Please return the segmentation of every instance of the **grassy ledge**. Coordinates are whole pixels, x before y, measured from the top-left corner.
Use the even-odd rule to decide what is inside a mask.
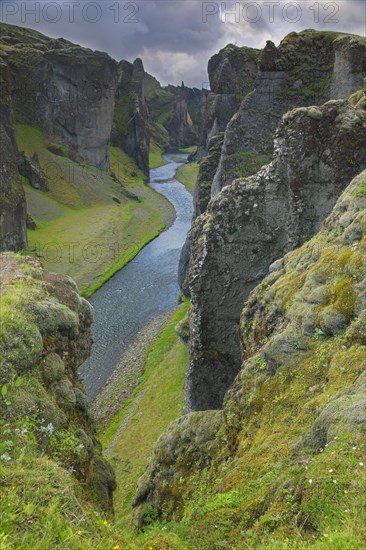
[[[164,152],[154,140],[150,140],[150,144],[149,161],[150,169],[154,169],[163,166],[167,164],[167,162],[163,157]]]
[[[193,194],[194,189],[198,174],[199,168],[199,164],[195,162],[187,163],[180,166],[179,167],[176,172],[176,179],[185,186],[190,193]]]

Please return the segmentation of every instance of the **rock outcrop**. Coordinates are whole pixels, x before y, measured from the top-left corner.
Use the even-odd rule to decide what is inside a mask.
[[[3,398],[0,402],[0,415],[9,428],[27,422],[32,426],[25,430],[26,437],[35,438],[39,454],[44,453],[65,469],[65,475],[72,475],[95,497],[102,508],[110,509],[112,505],[112,494],[116,485],[112,468],[102,456],[101,446],[96,436],[94,421],[90,414],[87,398],[77,373],[78,368],[90,354],[92,345],[91,328],[93,315],[90,303],[80,297],[76,285],[70,278],[45,271],[39,262],[29,257],[22,258],[11,254],[2,254],[0,258],[1,267],[0,284],[1,317],[0,368],[0,384]],[[27,452],[27,443],[23,442],[23,452]],[[16,452],[15,448],[9,453]]]
[[[206,213],[197,219],[190,233],[191,259],[189,277],[189,287],[192,299],[190,322],[190,349],[191,363],[186,383],[186,411],[220,408],[225,393],[240,368],[239,319],[243,304],[250,292],[267,274],[270,264],[287,252],[299,246],[319,229],[321,223],[331,211],[339,195],[353,176],[366,166],[366,112],[360,99],[362,91],[348,100],[330,101],[320,107],[298,108],[285,115],[276,134],[274,149],[274,161],[252,178],[237,181],[225,188],[210,202]]]
[[[36,189],[44,192],[49,191],[49,184],[46,175],[40,166],[38,157],[36,152],[32,157],[33,158],[29,158],[21,151],[18,156],[18,164],[17,164],[19,173],[26,178],[31,186]]]
[[[257,71],[257,63],[260,50],[229,44],[209,60],[208,69],[210,91],[202,96],[201,107],[200,129],[197,154],[201,161],[194,194],[194,211],[193,220],[205,211],[211,196],[211,189],[213,180],[219,165],[225,130],[227,125],[231,118],[237,111],[243,98],[253,90]],[[190,258],[190,246],[187,238],[180,257],[179,274],[179,283],[182,290],[188,297],[190,293],[187,284],[187,275]]]
[[[301,106],[319,105],[330,99],[345,98],[362,87],[363,79],[366,75],[365,55],[366,49],[366,39],[351,35],[346,36],[333,32],[322,32],[307,30],[299,33],[291,33],[283,39],[278,47],[269,41],[259,57],[259,71],[252,94],[248,95],[227,127],[219,166],[212,185],[212,196],[216,195],[224,186],[232,183],[236,178],[245,176],[245,166],[257,155],[273,155],[273,136],[282,115],[294,107]]]
[[[178,93],[179,94],[173,106],[173,112],[167,127],[171,140],[171,146],[181,148],[188,147],[196,144],[198,139],[198,128],[197,124],[193,122],[192,118],[189,112],[189,105],[190,97],[194,91],[186,88],[182,82],[182,86]],[[199,96],[193,99],[199,100]]]
[[[217,545],[237,548],[242,546],[271,548],[282,545],[323,546],[325,532],[331,547],[336,539],[340,547],[362,547],[364,539],[360,530],[349,531],[349,525],[357,525],[364,506],[362,494],[364,461],[362,455],[365,443],[366,247],[366,170],[354,178],[343,193],[318,234],[298,249],[289,253],[270,268],[270,274],[250,294],[241,315],[240,334],[242,349],[241,369],[226,395],[222,411],[193,412],[172,424],[157,443],[145,474],[140,480],[135,501],[135,521],[140,528],[153,516],[165,521],[184,519],[186,544],[193,545],[199,539],[201,548],[213,548]],[[343,103],[331,102],[322,108],[323,116]],[[309,116],[309,109],[291,118]],[[343,516],[348,526],[341,527]]]
[[[207,95],[199,142],[199,157],[203,157],[207,155],[210,138],[224,131],[230,119],[238,109],[243,98],[254,89],[254,84],[257,73],[257,61],[260,50],[229,44],[208,61],[208,71],[210,91]]]
[[[144,86],[145,72],[141,59],[136,59],[133,64],[126,61],[121,61],[118,66],[117,77],[116,102],[114,118],[114,124],[112,132],[112,144],[120,147],[129,155],[134,158],[139,168],[147,175],[149,174],[149,143],[150,137],[148,129],[148,124],[149,112],[145,99]]]
[[[52,39],[32,30],[1,24],[1,34],[2,56],[8,65],[15,122],[39,126],[43,128],[49,138],[64,143],[79,155],[87,163],[102,169],[109,167],[109,144],[113,118],[117,68],[116,63],[106,54],[77,46],[63,39]]]
[[[145,80],[146,101],[148,106],[150,115],[149,126],[150,132],[154,141],[161,149],[189,147],[197,144],[199,129],[201,127],[202,111],[202,106],[205,96],[205,92],[196,88],[190,88],[185,86],[183,81],[181,86],[172,86],[174,85],[163,86],[152,76],[146,73]]]
[[[9,79],[8,68],[1,57],[0,62],[0,81],[2,93],[0,97],[0,252],[6,250],[17,251],[27,246],[26,223],[26,204],[24,190],[17,169],[17,160],[18,152],[12,127],[12,119],[10,90],[8,85]]]

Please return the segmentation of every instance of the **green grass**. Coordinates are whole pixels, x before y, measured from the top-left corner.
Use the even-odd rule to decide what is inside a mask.
[[[225,155],[226,169],[230,171],[234,179],[245,178],[258,172],[263,166],[268,164],[272,160],[271,156],[263,154],[259,154],[252,151],[242,151],[237,153],[229,155]]]
[[[37,229],[28,232],[29,250],[40,255],[47,269],[69,275],[76,280],[84,296],[88,297],[121,268],[134,258],[142,248],[164,230],[173,213],[169,201],[145,185],[145,176],[136,166],[133,160],[118,148],[110,147],[110,171],[104,172],[90,166],[75,162],[66,157],[53,154],[47,148],[48,143],[40,129],[22,125],[17,125],[16,132],[18,147],[29,155],[37,152],[41,166],[50,177],[50,193],[42,193],[25,184],[28,210],[37,223]],[[113,180],[111,176],[112,171],[120,182]],[[133,193],[140,200],[133,200]]]
[[[190,302],[186,303],[176,311],[159,336],[149,349],[146,360],[146,368],[141,382],[130,401],[117,418],[107,429],[101,439],[105,449],[115,436],[137,395],[142,391],[142,397],[137,407],[133,412],[127,428],[123,430],[112,450],[109,457],[116,471],[118,482],[118,487],[115,497],[115,505],[116,521],[124,527],[128,527],[132,501],[134,496],[137,480],[143,474],[150,454],[154,445],[158,438],[164,431],[168,424],[180,416],[183,409],[183,389],[185,376],[189,362],[187,349],[180,340],[175,331],[175,326],[186,315]]]
[[[189,192],[193,193],[198,174],[199,168],[199,164],[194,162],[192,163],[187,163],[179,167],[176,172],[176,179],[186,187]]]
[[[180,157],[176,157],[178,156],[174,157],[171,157],[171,159],[172,161],[177,163],[180,164],[185,164],[185,162],[186,162],[184,158]]]
[[[196,152],[197,150],[197,146],[191,146],[189,147],[180,149],[179,152],[184,153],[190,154]]]
[[[154,169],[164,165],[168,163],[167,162],[163,157],[164,151],[158,146],[154,140],[150,140],[150,144],[149,161],[150,169]]]

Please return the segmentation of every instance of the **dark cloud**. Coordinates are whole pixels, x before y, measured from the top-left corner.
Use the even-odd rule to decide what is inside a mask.
[[[25,0],[0,0],[2,20],[14,24],[31,27],[53,37],[62,37],[90,48],[106,51],[114,58],[131,60],[141,56],[147,70],[164,83],[179,83],[182,79],[189,85],[202,86],[207,80],[206,70],[208,58],[229,42],[261,48],[269,38],[277,43],[289,32],[312,28],[366,34],[365,0],[325,0],[271,1],[209,2],[201,0],[140,0],[130,1],[101,0],[97,1],[81,0]]]

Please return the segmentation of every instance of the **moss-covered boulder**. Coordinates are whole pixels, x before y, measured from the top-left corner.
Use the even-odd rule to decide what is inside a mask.
[[[112,508],[112,496],[115,485],[114,473],[101,455],[101,447],[96,435],[95,428],[83,387],[76,370],[90,354],[92,341],[91,337],[92,311],[90,304],[80,297],[75,283],[70,278],[46,272],[38,260],[4,253],[0,258],[1,267],[0,318],[1,325],[0,338],[0,413],[2,425],[6,425],[9,432],[17,431],[20,425],[27,425],[26,431],[37,446],[9,451],[9,460],[19,460],[19,452],[36,456],[44,453],[60,467],[72,474],[77,482],[81,482],[88,497],[92,496],[99,505],[106,510]],[[0,447],[4,444],[5,432]]]

